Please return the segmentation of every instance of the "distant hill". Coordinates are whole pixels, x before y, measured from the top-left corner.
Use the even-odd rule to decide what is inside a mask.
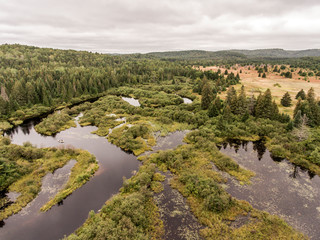
[[[232,57],[233,58],[238,58],[245,59],[248,57],[244,54],[239,52],[231,51],[220,51],[212,52],[214,51],[194,50],[188,50],[186,51],[178,51],[158,52],[153,52],[145,54],[146,56],[153,57],[171,59],[209,59],[224,58],[228,58]]]
[[[289,58],[312,57],[320,57],[320,49],[312,49],[295,51],[280,49],[259,49],[257,50],[235,50],[213,51],[194,50],[184,51],[179,51],[157,52],[153,52],[145,54],[146,56],[153,57],[171,59],[210,59],[233,58],[243,59],[258,58]]]
[[[290,50],[278,49],[259,49],[257,50],[230,50],[230,52],[234,52],[243,54],[249,57],[261,57],[280,58],[290,58],[309,57],[319,57],[320,55],[320,49],[313,49],[294,51]]]

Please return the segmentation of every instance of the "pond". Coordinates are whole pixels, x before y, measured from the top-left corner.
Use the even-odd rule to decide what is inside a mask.
[[[139,100],[133,99],[135,98],[122,97],[123,100],[127,102],[133,106],[138,107],[140,106]]]
[[[69,129],[59,133],[55,136],[42,136],[35,131],[34,127],[40,120],[31,120],[7,132],[6,135],[12,139],[12,143],[22,145],[26,140],[39,147],[66,146],[70,146],[87,150],[96,156],[99,163],[99,169],[89,182],[73,193],[58,205],[56,205],[47,212],[39,212],[40,206],[49,199],[48,188],[53,195],[53,188],[56,192],[67,179],[62,173],[69,174],[71,168],[75,161],[70,161],[66,166],[60,169],[56,170],[55,174],[48,174],[43,180],[43,189],[36,199],[20,212],[0,222],[0,239],[12,240],[25,239],[23,240],[40,239],[60,239],[65,235],[69,235],[82,225],[87,218],[90,210],[97,212],[110,197],[118,192],[123,182],[123,177],[130,178],[134,171],[138,170],[140,163],[134,155],[124,152],[118,147],[110,143],[104,138],[90,133],[98,128],[91,126],[81,127],[77,122],[77,127]],[[159,137],[155,150],[165,150],[176,146],[182,143],[182,140],[187,131],[168,134],[168,137]],[[59,143],[58,140],[63,140],[63,143]]]
[[[256,176],[252,180],[252,185],[241,185],[234,179],[230,177],[225,189],[233,196],[239,199],[246,200],[257,209],[264,210],[272,214],[276,214],[283,218],[291,225],[307,235],[312,239],[320,239],[320,230],[319,226],[320,214],[320,180],[319,176],[313,174],[295,165],[284,159],[272,158],[269,151],[267,150],[262,142],[237,142],[239,143],[226,144],[221,148],[221,152],[231,157],[244,167],[255,172]]]

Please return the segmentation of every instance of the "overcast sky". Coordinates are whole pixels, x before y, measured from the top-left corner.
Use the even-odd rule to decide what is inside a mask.
[[[46,47],[83,50],[113,53],[122,53],[196,49],[207,50],[272,48],[301,49],[320,48],[320,0],[173,0],[33,0],[0,0],[0,44],[7,43],[16,43]]]

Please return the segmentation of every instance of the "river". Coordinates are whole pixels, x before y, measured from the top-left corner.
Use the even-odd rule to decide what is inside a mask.
[[[138,170],[140,163],[133,154],[126,153],[116,146],[108,142],[106,138],[91,134],[97,128],[92,126],[82,127],[77,124],[77,128],[71,128],[60,133],[53,137],[49,136],[42,136],[35,131],[34,126],[39,121],[35,120],[31,120],[15,128],[6,134],[12,139],[12,143],[20,145],[27,141],[39,147],[70,146],[87,150],[96,156],[99,163],[99,169],[89,182],[65,199],[59,206],[57,205],[45,213],[37,211],[28,211],[27,214],[23,211],[10,217],[2,222],[2,226],[0,230],[0,239],[4,239],[8,240],[13,239],[17,240],[22,239],[26,240],[31,239],[58,239],[73,232],[76,229],[81,226],[87,217],[90,210],[98,211],[106,201],[114,194],[116,194],[122,185],[123,176],[130,178],[134,170]],[[62,138],[65,143],[62,144],[57,141]]]
[[[61,204],[56,205],[46,212],[40,212],[39,209],[49,198],[43,198],[41,192],[27,207],[20,212],[2,221],[0,231],[0,239],[13,240],[17,240],[21,239],[26,240],[42,239],[55,240],[70,234],[83,224],[87,218],[90,210],[98,211],[102,206],[112,195],[117,193],[121,187],[123,182],[123,177],[130,178],[134,171],[138,170],[140,163],[134,155],[123,151],[118,147],[108,142],[106,138],[90,133],[98,128],[91,126],[81,127],[77,122],[77,127],[68,129],[59,133],[54,136],[45,136],[38,134],[34,127],[41,119],[31,120],[5,133],[11,138],[13,144],[17,144],[21,145],[27,141],[39,147],[63,147],[61,146],[85,149],[95,155],[99,164],[99,169],[91,179],[86,184],[66,198]],[[158,143],[153,150],[163,150],[173,148],[182,143],[183,137],[188,131],[179,132],[179,131],[164,137],[157,137]],[[45,179],[51,177],[47,175],[44,179],[43,186],[47,185]],[[63,144],[58,142],[58,140],[63,140]],[[69,171],[64,171],[66,175]],[[60,169],[55,172],[61,172]]]

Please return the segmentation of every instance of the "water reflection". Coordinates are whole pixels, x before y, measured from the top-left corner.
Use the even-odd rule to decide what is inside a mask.
[[[236,160],[240,165],[256,173],[251,185],[240,185],[238,181],[226,174],[224,174],[229,180],[227,184],[227,191],[234,197],[248,201],[255,207],[283,217],[287,222],[313,239],[320,239],[320,231],[318,224],[320,217],[320,178],[309,171],[293,164],[285,159],[277,158],[273,157],[266,148],[262,141],[252,143],[252,142],[231,141],[231,142],[224,144],[220,151]]]

